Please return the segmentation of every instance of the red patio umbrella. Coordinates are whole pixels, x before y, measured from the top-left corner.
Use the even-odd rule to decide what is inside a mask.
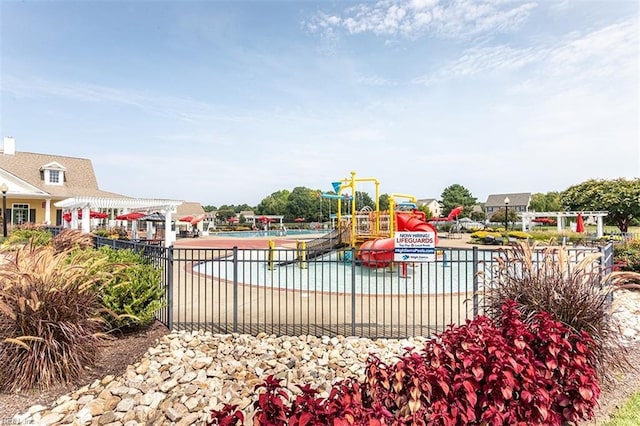
[[[256,219],[259,221],[263,223],[267,223],[271,221],[271,219],[269,217],[265,216],[260,216]]]
[[[192,216],[185,216],[178,219],[178,220],[182,222],[189,222],[189,223],[195,218]]]
[[[585,231],[585,227],[583,218],[581,213],[578,213],[577,217],[576,226],[576,232],[579,233],[584,233]]]
[[[190,221],[191,225],[195,226],[196,225],[205,218],[205,215],[202,215],[193,217],[192,218]]]
[[[236,217],[229,217],[227,220],[227,222],[232,223],[238,222],[240,220]]]
[[[97,211],[90,211],[90,218],[102,219],[107,218],[110,216],[106,213]],[[72,216],[71,212],[67,212],[63,214],[63,219],[68,222],[70,222],[72,217]],[[82,215],[82,210],[78,210],[78,219],[82,219],[83,213]]]
[[[145,213],[137,212],[128,212],[130,213],[126,213],[116,216],[117,221],[118,220],[123,220],[130,221],[137,220],[141,218],[146,216],[146,214]]]
[[[305,218],[299,217],[297,218],[296,219],[295,217],[294,222],[305,222]]]

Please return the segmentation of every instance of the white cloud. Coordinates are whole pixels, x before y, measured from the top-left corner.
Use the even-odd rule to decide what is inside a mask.
[[[371,86],[393,86],[397,84],[384,78],[378,76],[372,75],[361,75],[356,77],[356,81],[361,84]]]
[[[412,83],[429,85],[452,79],[479,76],[489,76],[502,73],[521,71],[527,67],[531,68],[530,78],[519,83],[520,90],[530,90],[535,92],[540,90],[540,84],[546,85],[553,81],[556,85],[558,80],[567,81],[574,85],[579,81],[598,80],[622,75],[630,76],[637,72],[638,44],[638,27],[634,20],[629,20],[583,34],[572,33],[558,40],[519,48],[506,45],[474,47],[466,50],[456,59],[445,65],[435,72],[414,79]]]
[[[35,78],[23,78],[7,75],[2,80],[2,92],[9,93],[19,98],[55,97],[93,103],[104,103],[116,105],[127,105],[152,114],[187,122],[213,120],[240,121],[242,117],[224,114],[220,114],[213,105],[188,98],[144,94],[139,92],[88,83],[76,82],[71,83]]]
[[[343,30],[350,34],[371,33],[378,35],[398,35],[412,38],[427,34],[445,38],[462,38],[495,32],[508,32],[520,27],[537,5],[533,2],[524,2],[485,0],[456,0],[447,2],[434,0],[380,0],[374,4],[364,3],[346,9],[342,16],[317,13],[306,25],[311,32],[322,32]]]

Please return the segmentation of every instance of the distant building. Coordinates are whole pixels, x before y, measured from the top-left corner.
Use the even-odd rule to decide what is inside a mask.
[[[424,206],[428,207],[434,217],[440,217],[442,213],[442,206],[439,202],[439,201],[435,199],[428,198],[426,199],[421,199],[417,200],[417,204],[419,208],[420,207]]]
[[[0,182],[7,186],[6,199],[7,211],[1,213],[6,215],[7,223],[17,225],[28,222],[35,223],[45,223],[53,225],[61,225],[63,221],[63,212],[61,208],[55,208],[54,203],[72,197],[90,197],[129,198],[123,195],[105,191],[99,189],[96,177],[91,160],[81,158],[16,151],[15,139],[11,137],[5,137],[0,152]]]
[[[531,200],[531,193],[509,193],[507,194],[495,194],[489,195],[485,204],[485,212],[488,219],[497,211],[504,210],[506,205],[505,198],[509,198],[508,209],[519,213],[528,211]]]

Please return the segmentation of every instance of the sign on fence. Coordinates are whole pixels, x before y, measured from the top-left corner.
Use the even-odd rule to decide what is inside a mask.
[[[394,237],[395,241],[394,252],[394,261],[399,262],[432,262],[436,260],[435,247],[435,232],[397,232]]]

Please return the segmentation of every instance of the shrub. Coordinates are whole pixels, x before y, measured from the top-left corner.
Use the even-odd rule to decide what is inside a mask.
[[[510,231],[507,233],[508,237],[524,240],[531,239],[532,237],[529,233],[521,231]]]
[[[110,231],[106,229],[97,229],[93,231],[93,235],[105,238],[108,238],[110,234]]]
[[[74,381],[82,375],[85,367],[92,364],[96,354],[98,342],[103,335],[99,333],[103,325],[99,317],[100,305],[95,289],[102,282],[109,279],[109,274],[96,264],[99,260],[79,257],[71,259],[64,253],[57,253],[51,246],[40,247],[30,244],[12,253],[3,253],[10,258],[0,266],[0,366],[0,389],[12,391],[37,387],[44,389],[56,383]]]
[[[502,238],[502,235],[498,232],[483,230],[479,231],[478,231],[471,233],[470,237],[474,239],[483,240],[488,237],[498,238]]]
[[[382,401],[402,424],[501,424],[537,424],[556,425],[591,417],[600,391],[595,371],[592,364],[591,341],[588,335],[575,333],[546,313],[535,315],[529,324],[524,323],[513,301],[503,305],[500,318],[496,322],[486,317],[479,317],[463,326],[452,326],[427,344],[422,354],[408,354],[392,367],[371,364],[367,373],[373,398]]]
[[[334,385],[326,399],[319,398],[310,386],[298,386],[303,391],[291,404],[288,393],[272,375],[268,377],[254,406],[256,411],[253,423],[263,425],[472,425],[534,424],[557,425],[591,418],[600,392],[597,375],[593,366],[593,342],[586,333],[576,333],[546,313],[536,314],[528,324],[524,322],[514,302],[506,302],[498,322],[486,317],[479,317],[461,326],[452,326],[428,342],[422,352],[407,351],[396,364],[386,365],[373,355],[368,359],[363,384],[349,378]],[[243,421],[243,415],[226,405],[221,411],[213,411],[210,424],[235,425]]]
[[[110,315],[105,318],[113,328],[129,331],[145,327],[151,324],[154,320],[156,312],[164,306],[164,293],[161,283],[161,271],[148,263],[139,253],[128,249],[124,250],[116,250],[104,245],[99,251],[106,256],[110,265],[119,267],[119,271],[115,271],[114,279],[107,285],[101,286],[100,299],[105,307],[116,316]]]
[[[59,234],[52,238],[51,242],[53,247],[57,253],[67,252],[73,249],[84,249],[92,247],[94,245],[92,236],[90,234],[86,234],[76,230],[68,229],[69,228],[61,230]]]
[[[27,224],[23,224],[19,226],[11,232],[4,244],[6,246],[13,246],[30,242],[35,245],[42,246],[49,244],[52,238],[52,234],[41,226],[29,223]]]
[[[619,245],[614,245],[614,262],[618,270],[625,271],[640,272],[640,240],[632,240]]]
[[[514,300],[528,323],[540,312],[549,312],[559,321],[578,332],[587,332],[595,341],[595,364],[601,377],[608,381],[613,371],[626,366],[626,350],[620,342],[618,331],[608,309],[611,293],[617,287],[613,285],[603,285],[602,270],[597,266],[600,253],[569,252],[565,247],[548,247],[538,251],[535,244],[517,243],[508,250],[502,250],[496,259],[495,266],[484,274],[484,301],[485,313],[491,318],[499,318],[504,301]],[[575,256],[584,256],[580,261]]]
[[[108,237],[112,239],[125,240],[129,240],[129,232],[126,228],[122,227],[113,227],[108,230]]]

